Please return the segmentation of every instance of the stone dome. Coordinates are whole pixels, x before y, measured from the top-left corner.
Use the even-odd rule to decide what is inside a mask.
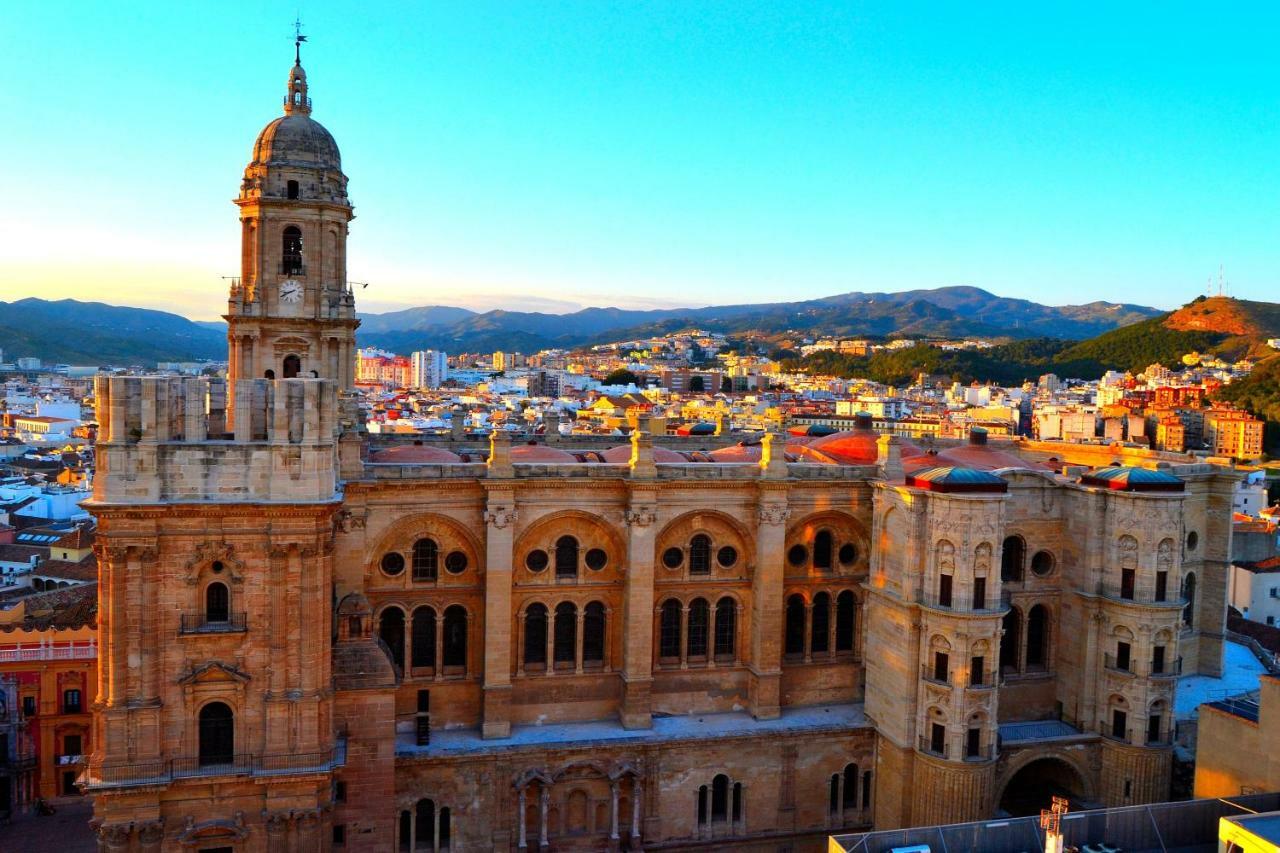
[[[603,462],[610,463],[630,463],[632,448],[630,444],[616,445],[600,453]],[[653,454],[655,463],[686,463],[690,460],[682,454],[663,447],[653,446]]]
[[[299,112],[274,119],[262,130],[254,144],[253,153],[253,165],[287,165],[341,171],[340,151],[332,135],[319,123],[306,114]]]
[[[444,448],[425,445],[419,442],[411,445],[403,445],[382,450],[371,455],[370,462],[382,464],[388,463],[399,464],[454,464],[463,461],[460,456]]]

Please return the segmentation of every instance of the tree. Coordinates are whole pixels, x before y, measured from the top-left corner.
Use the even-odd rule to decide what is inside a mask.
[[[628,369],[620,368],[612,371],[603,379],[603,384],[608,385],[634,385],[639,386],[643,383],[638,375]]]
[[[705,390],[705,386],[704,377],[700,375],[695,375],[690,380],[689,389],[691,393],[703,393]]]

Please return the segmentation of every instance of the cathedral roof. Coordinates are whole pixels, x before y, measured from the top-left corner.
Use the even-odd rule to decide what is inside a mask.
[[[1008,485],[1003,479],[989,472],[953,466],[935,466],[914,471],[906,476],[906,485],[933,491],[949,493],[964,492],[985,492],[1002,493],[1007,492]]]
[[[320,124],[305,114],[296,113],[277,118],[268,124],[258,136],[253,149],[253,165],[289,165],[341,171],[340,151],[332,135]]]
[[[983,470],[992,470],[1004,468],[1020,468],[1038,470],[1045,470],[1044,466],[1029,461],[1013,453],[993,447],[987,443],[987,431],[979,426],[971,429],[968,444],[950,448],[940,452],[937,457],[941,463]]]
[[[615,446],[604,451],[600,455],[605,463],[630,463],[632,448],[630,444],[624,444]],[[663,447],[653,446],[653,453],[655,463],[685,463],[689,461],[687,457],[680,453]]]
[[[1080,484],[1098,486],[1114,490],[1131,491],[1182,491],[1184,487],[1181,479],[1164,471],[1128,466],[1112,466],[1091,471],[1080,477]]]
[[[252,165],[288,165],[340,171],[341,161],[338,147],[332,135],[320,124],[310,117],[311,107],[305,73],[299,61],[290,70],[284,104],[284,115],[272,121],[262,130],[254,144]]]
[[[370,461],[376,463],[413,464],[444,463],[457,463],[462,461],[460,456],[444,448],[425,445],[420,442],[410,445],[403,445],[376,452],[370,457]]]

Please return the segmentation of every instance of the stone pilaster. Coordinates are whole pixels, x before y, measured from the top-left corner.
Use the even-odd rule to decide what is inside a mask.
[[[783,581],[786,522],[789,517],[786,486],[781,483],[762,483],[757,513],[755,565],[752,581],[752,627],[751,631],[749,701],[751,713],[758,719],[771,719],[780,716],[782,622],[783,610]]]
[[[511,694],[512,642],[512,606],[511,602],[513,538],[517,515],[514,505],[514,494],[508,484],[488,489],[485,514],[486,528],[484,679],[482,735],[486,738],[504,738],[510,735],[509,707]]]
[[[625,582],[626,590],[623,620],[623,700],[620,717],[625,728],[647,728],[651,727],[650,704],[650,689],[652,681],[653,641],[653,596],[656,505],[654,491],[634,488],[625,518],[628,536],[628,562]]]

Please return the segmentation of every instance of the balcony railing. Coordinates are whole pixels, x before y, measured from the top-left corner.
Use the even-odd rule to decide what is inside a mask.
[[[20,772],[34,768],[37,764],[37,758],[34,756],[0,756],[0,774],[6,775]]]
[[[1104,738],[1115,741],[1127,743],[1132,743],[1133,739],[1133,728],[1128,728],[1122,736],[1115,733],[1113,725],[1109,723],[1103,722],[1098,724],[1098,731]]]
[[[1115,655],[1108,653],[1104,655],[1104,665],[1106,669],[1125,675],[1131,676],[1135,674],[1132,667],[1132,659],[1123,662],[1119,661]]]
[[[940,749],[936,748],[929,736],[919,736],[919,750],[924,753],[945,759],[949,759],[949,752],[948,745],[944,742]]]
[[[1156,668],[1156,662],[1152,661],[1151,669],[1149,674],[1151,678],[1176,678],[1182,674],[1182,658],[1178,657],[1170,661],[1164,661],[1159,669]]]
[[[346,740],[340,738],[333,749],[315,752],[263,754],[249,753],[238,754],[214,760],[191,756],[162,760],[103,766],[86,770],[80,781],[88,790],[168,783],[180,779],[232,776],[268,777],[272,776],[324,772],[343,766],[346,759]]]
[[[945,598],[935,590],[920,590],[917,594],[917,602],[927,607],[958,612],[968,612],[984,614],[996,614],[1008,610],[1011,605],[1011,592],[1002,589],[998,595],[989,593],[980,601],[974,601],[972,596],[955,593]]]
[[[0,647],[0,663],[58,660],[91,660],[97,657],[97,642],[92,640],[84,643],[73,643],[23,644]]]
[[[211,634],[244,632],[247,628],[247,621],[246,614],[242,612],[228,614],[228,618],[224,620],[211,620],[204,613],[188,614],[181,614],[179,632],[184,635],[191,634]]]
[[[921,670],[921,678],[926,681],[937,684],[951,685],[950,671],[941,674],[941,678],[934,667],[929,665],[922,665]]]
[[[971,762],[978,762],[991,760],[995,758],[997,754],[995,744],[988,744],[980,746],[976,752],[970,752],[966,746],[964,761]]]

